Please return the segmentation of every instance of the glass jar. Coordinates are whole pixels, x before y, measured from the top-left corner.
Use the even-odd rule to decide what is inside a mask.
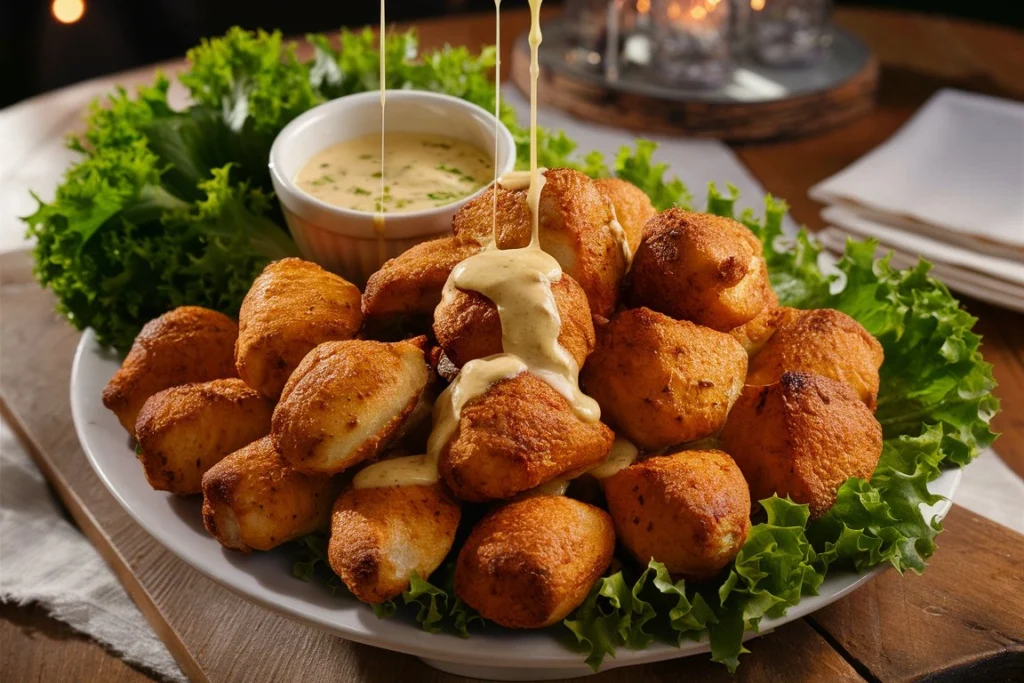
[[[751,10],[748,20],[748,41],[749,49],[754,58],[769,66],[789,67],[808,66],[819,61],[832,42],[831,13],[831,0],[749,0]]]
[[[655,41],[653,66],[664,81],[678,85],[695,87],[720,85],[730,76],[732,69],[730,45],[730,9],[728,0],[654,0],[652,9]]]

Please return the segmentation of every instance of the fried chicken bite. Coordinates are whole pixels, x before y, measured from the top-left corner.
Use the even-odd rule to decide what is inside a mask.
[[[378,488],[349,488],[338,497],[332,512],[328,556],[331,567],[355,596],[364,602],[380,603],[397,596],[407,588],[412,574],[427,577],[440,565],[452,546],[461,514],[459,505],[438,483],[430,485],[398,486]]]
[[[732,219],[673,208],[661,213],[646,224],[642,241],[634,256],[630,278],[629,300],[631,306],[645,306],[678,319],[684,319],[725,332],[748,322],[768,308],[776,305],[777,299],[771,287],[760,241],[742,224]]]
[[[446,356],[455,366],[460,367],[471,360],[503,352],[501,322],[497,308],[491,300],[480,293],[450,288],[445,294],[434,315],[434,333]],[[585,293],[570,276],[564,275],[550,286],[561,321],[558,341],[574,358],[579,367],[594,348],[595,340],[594,325]]]
[[[362,312],[367,318],[400,315],[432,315],[441,298],[443,288],[453,268],[460,262],[480,251],[481,245],[474,239],[461,239],[449,236],[416,245],[395,258],[389,260],[368,279],[362,299]]]
[[[853,388],[832,379],[804,372],[785,372],[777,383],[764,386],[747,385],[733,408],[720,438],[721,448],[731,455],[742,471],[750,487],[751,499],[758,501],[775,494],[809,506],[812,517],[820,517],[833,506],[839,487],[850,477],[869,479],[878,463],[882,448],[882,428]]]
[[[139,459],[143,466],[146,477],[152,488],[182,495],[196,494],[201,491],[202,476],[225,456],[268,434],[273,406],[270,401],[236,377],[173,387],[154,394],[145,404],[138,418],[136,430],[139,447]]]
[[[785,371],[803,371],[831,378],[849,385],[872,411],[876,408],[879,385],[879,371],[884,357],[881,345],[859,322],[842,312],[832,309],[804,310],[788,309],[788,313],[775,333],[751,360],[746,384],[759,385],[777,383]]]
[[[582,387],[601,407],[603,419],[644,449],[654,450],[714,435],[724,424],[730,408],[742,389],[747,368],[747,355],[739,343],[726,334],[685,321],[676,320],[646,308],[621,310],[612,320],[597,330],[598,342],[581,373]]]
[[[563,619],[585,599],[591,587],[610,564],[615,542],[612,521],[602,509],[562,496],[534,496],[505,505],[492,512],[477,524],[459,553],[455,573],[455,594],[486,618],[508,628],[534,629],[549,626]]]
[[[600,178],[593,181],[604,192],[611,202],[614,208],[616,217],[626,236],[631,255],[635,253],[641,241],[645,224],[658,213],[647,194],[637,186],[627,181],[616,178]]]
[[[563,475],[580,473],[604,459],[612,445],[615,434],[601,422],[583,422],[575,413],[569,402],[547,383],[527,371],[493,384],[487,391],[464,406],[455,433],[440,453],[439,470],[444,480],[458,498],[474,502],[508,498]]]
[[[103,390],[102,399],[105,407],[114,412],[122,426],[134,437],[139,412],[150,397],[163,389],[184,384],[237,376],[234,364],[234,348],[238,333],[238,326],[232,319],[216,311],[196,306],[183,306],[174,309],[151,321],[143,327],[121,365]]]
[[[564,169],[550,169],[544,173],[546,179],[539,202],[540,246],[558,261],[564,272],[574,278],[584,291],[594,314],[606,316],[616,309],[627,263],[611,225],[613,214],[612,206],[607,196],[589,177],[577,171]],[[528,245],[531,237],[531,215],[527,202],[527,189],[509,190],[499,186],[497,215],[498,245],[502,248],[516,248]],[[483,244],[491,239],[493,223],[493,194],[488,190],[463,206],[453,218],[453,230],[457,238],[471,238]]]
[[[758,353],[781,326],[795,310],[787,307],[776,306],[767,308],[750,321],[733,329],[728,332],[747,352],[751,358]]]
[[[253,550],[267,550],[327,526],[335,487],[330,477],[321,475],[308,475],[296,471],[276,451],[270,438],[264,437],[225,457],[211,468],[202,478],[203,504],[202,510],[204,525],[208,532],[225,547],[247,553]]]
[[[410,341],[386,343],[367,340],[353,340],[322,343],[305,357],[288,380],[272,418],[271,438],[282,456],[299,471],[310,473],[335,474],[376,456],[396,433],[413,410],[427,386],[430,376],[423,348],[425,338]]]
[[[605,495],[618,539],[644,567],[652,558],[663,563],[673,576],[695,581],[711,578],[731,562],[745,541],[750,525],[750,498],[747,484],[738,466],[727,454],[717,450],[687,450],[668,455],[652,457],[634,464],[603,480]]]
[[[322,342],[351,339],[361,327],[360,292],[354,285],[314,263],[296,258],[287,258],[269,264],[253,283],[241,306],[239,321],[239,332],[235,355],[238,376],[269,398],[276,399],[293,371],[308,352]]]

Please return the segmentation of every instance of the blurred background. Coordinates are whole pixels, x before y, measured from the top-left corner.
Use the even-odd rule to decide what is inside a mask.
[[[376,2],[295,3],[270,0],[6,0],[0,3],[0,107],[73,82],[179,56],[205,36],[218,34],[235,24],[248,28],[281,29],[287,36],[376,22],[379,8]],[[1019,3],[990,0],[878,0],[874,2],[852,2],[837,0],[836,5],[865,5],[951,15],[1024,28],[1024,14]],[[389,21],[408,21],[456,13],[493,11],[493,0],[388,0]],[[503,0],[502,7],[526,6],[526,0]],[[546,5],[561,4],[556,0],[547,0]]]

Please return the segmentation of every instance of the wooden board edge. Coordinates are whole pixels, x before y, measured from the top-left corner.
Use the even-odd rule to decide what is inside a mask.
[[[17,439],[41,471],[75,522],[117,577],[119,581],[189,679],[195,683],[211,683],[205,673],[172,626],[164,618],[159,608],[134,574],[128,561],[120,553],[61,473],[47,457],[28,431],[20,417],[11,409],[4,393],[0,391],[0,417],[8,423]]]

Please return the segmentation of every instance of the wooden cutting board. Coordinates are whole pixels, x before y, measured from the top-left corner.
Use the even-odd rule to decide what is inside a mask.
[[[423,683],[466,680],[432,670],[415,658],[340,640],[248,602],[198,573],[162,548],[125,514],[94,474],[80,448],[71,421],[68,393],[71,362],[79,334],[53,313],[54,299],[33,282],[27,253],[0,255],[0,364],[3,374],[0,407],[75,519],[114,570],[188,676],[196,682],[239,683],[254,681],[419,681]],[[1009,680],[1024,670],[1024,537],[955,506],[940,537],[940,549],[924,577],[902,577],[890,570],[843,601],[753,642],[736,679],[704,656],[606,672],[587,680],[601,683],[687,679],[691,681],[889,681],[992,680]]]

